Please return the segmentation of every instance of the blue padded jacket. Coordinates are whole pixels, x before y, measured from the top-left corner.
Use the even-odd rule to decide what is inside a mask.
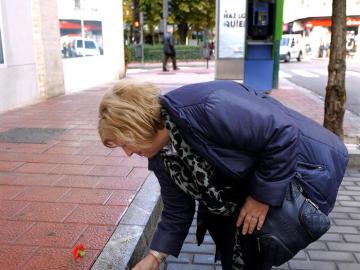
[[[281,205],[289,183],[295,176],[299,176],[305,193],[327,215],[334,206],[338,189],[343,177],[348,161],[348,155],[346,147],[338,137],[312,120],[286,107],[268,95],[258,93],[241,84],[231,81],[218,81],[187,85],[174,90],[161,97],[161,105],[166,108],[172,120],[178,127],[183,137],[195,151],[229,178],[248,183],[250,195],[257,200],[275,207]],[[151,248],[177,256],[189,229],[194,212],[194,202],[176,186],[168,176],[159,156],[149,159],[149,169],[154,171],[160,182],[162,198],[164,202],[164,210],[151,244]]]

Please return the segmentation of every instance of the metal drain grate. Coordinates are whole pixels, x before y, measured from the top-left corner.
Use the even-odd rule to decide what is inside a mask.
[[[24,143],[41,144],[45,144],[50,140],[62,134],[66,129],[54,128],[14,128],[0,133],[0,142],[17,143]]]

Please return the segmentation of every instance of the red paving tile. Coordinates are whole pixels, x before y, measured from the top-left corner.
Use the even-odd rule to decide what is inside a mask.
[[[122,157],[103,157],[97,156],[95,157],[91,157],[84,162],[84,164],[93,165],[102,165],[115,166],[124,165],[122,162],[124,158]]]
[[[110,197],[112,193],[112,190],[94,189],[72,188],[72,189],[59,199],[58,202],[80,203],[93,204],[104,204]]]
[[[89,145],[90,143],[86,141],[61,141],[57,143],[56,146],[71,147],[83,147]]]
[[[21,270],[82,270],[89,269],[98,255],[100,250],[86,250],[86,255],[82,258],[75,260],[72,258],[71,249],[44,248],[40,248],[22,268]]]
[[[71,215],[67,218],[66,218],[65,222],[72,223],[72,222],[77,223],[93,224],[104,225],[116,225],[119,221],[121,217],[125,210],[125,206],[110,206],[88,205],[79,205]]]
[[[93,135],[97,135],[98,133],[96,129],[78,129],[74,128],[70,130],[68,130],[64,133],[70,135],[76,135],[83,134],[87,135],[89,134]]]
[[[49,149],[44,153],[49,154],[67,154],[69,155],[74,154],[80,149],[76,147],[57,146],[53,146],[53,147]]]
[[[116,148],[114,149],[113,149],[111,153],[110,152],[109,156],[116,157],[127,157],[126,153],[120,148]]]
[[[20,236],[25,232],[30,229],[30,227],[35,223],[29,222],[16,221],[0,220],[0,244],[4,244],[13,242]]]
[[[107,148],[104,146],[87,146],[89,147],[85,147],[79,150],[78,150],[77,154],[84,155],[105,156],[109,155],[112,151],[111,149]]]
[[[58,166],[57,164],[39,163],[27,163],[25,164],[17,169],[16,168],[16,172],[31,173],[48,173],[53,170],[56,166]]]
[[[67,192],[69,191],[69,189],[64,187],[38,187],[32,186],[34,187],[28,187],[23,193],[16,196],[15,200],[30,201],[55,202],[56,201]]]
[[[30,202],[14,201],[10,201],[0,200],[0,219],[8,219],[18,212],[26,207],[29,203]],[[1,231],[1,227],[0,229]]]
[[[20,194],[26,190],[24,187],[10,186],[0,185],[0,198],[4,200],[12,199],[13,198]]]
[[[82,233],[86,230],[86,225],[82,224],[44,223],[38,223],[33,226],[18,239],[17,238],[16,244],[23,245],[34,245],[44,247],[54,247],[71,248],[76,242]]]
[[[147,168],[148,166],[148,159],[146,158],[135,156],[131,156],[130,158],[126,158],[122,159],[121,163],[119,163],[123,166],[143,167]]]
[[[12,184],[15,178],[16,178],[16,174],[12,173],[4,172],[5,173],[0,172],[0,185],[7,185],[5,184],[9,185]]]
[[[70,175],[66,175],[62,177],[60,177],[62,178],[53,185],[55,186],[74,187],[92,188],[96,186],[96,185],[100,180],[101,179],[100,177],[92,176],[80,176]]]
[[[129,175],[128,176],[128,177],[133,178],[146,178],[149,174],[150,173],[147,168],[133,168],[133,169]]]
[[[60,140],[67,141],[98,141],[99,139],[98,135],[63,135],[59,137]]]
[[[94,166],[94,167],[89,173],[89,175],[100,176],[126,176],[131,172],[132,168],[133,167],[127,166]]]
[[[52,146],[41,144],[24,144],[6,143],[0,143],[0,151],[7,151],[21,153],[41,153],[48,149],[48,148]]]
[[[138,178],[118,177],[101,177],[100,180],[96,186],[97,188],[112,189],[137,190],[142,185],[145,180],[145,178]]]
[[[23,162],[4,161],[0,161],[0,171],[12,171],[24,164]]]
[[[64,176],[59,175],[39,174],[25,174],[17,173],[19,174],[14,174],[15,179],[11,182],[14,185],[35,186],[51,186],[56,182]]]
[[[0,152],[0,160],[7,161],[13,161],[32,162],[39,162],[38,159],[41,154],[27,153],[6,152]]]
[[[18,270],[31,256],[31,255],[35,253],[37,249],[37,247],[15,246],[0,245],[0,269],[5,270]]]
[[[126,206],[130,204],[136,193],[135,191],[119,190],[118,191],[114,191],[110,198],[107,202],[106,205],[122,205]]]
[[[94,167],[95,166],[87,165],[66,165],[60,164],[62,165],[59,165],[54,169],[50,172],[53,174],[57,174],[76,175],[85,175],[89,173]]]
[[[20,211],[14,212],[10,218],[13,220],[39,221],[50,222],[62,222],[66,217],[70,215],[77,206],[76,204],[56,203],[32,202]],[[18,205],[13,205],[14,208]]]
[[[105,245],[113,233],[116,227],[114,226],[98,226],[90,225],[81,235],[77,243],[77,244],[82,243],[80,244],[84,244],[85,247],[89,249],[102,249]]]

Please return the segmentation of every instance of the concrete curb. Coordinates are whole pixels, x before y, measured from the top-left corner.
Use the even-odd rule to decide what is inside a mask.
[[[90,270],[129,270],[141,259],[148,248],[162,210],[162,203],[160,197],[160,188],[155,175],[152,172],[146,180],[131,204],[123,216],[117,228]],[[349,167],[360,166],[360,150],[359,145],[353,144],[345,144],[350,154]]]
[[[346,144],[347,150],[348,148],[349,156],[349,162],[348,166],[351,167],[353,167],[360,166],[360,146],[356,144]]]
[[[146,179],[133,201],[121,219],[120,223],[90,270],[127,270],[132,268],[143,256],[143,255],[147,250],[162,210],[162,203],[160,199],[160,188],[157,180],[154,174],[152,172]]]

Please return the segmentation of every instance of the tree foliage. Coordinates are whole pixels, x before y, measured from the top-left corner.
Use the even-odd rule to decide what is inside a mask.
[[[125,24],[132,24],[132,0],[123,0],[123,20]]]
[[[171,0],[171,14],[169,18],[169,23],[177,24],[181,43],[185,43],[186,38],[189,30],[194,31],[206,31],[215,27],[215,0],[206,1],[202,0]]]
[[[328,70],[328,81],[326,89],[325,105],[324,126],[325,127],[336,134],[343,139],[344,134],[343,129],[343,120],[345,111],[346,95],[345,82],[346,60],[346,0],[333,0],[332,13],[332,19],[330,55]]]
[[[146,23],[150,26],[148,27],[153,27],[159,24],[162,17],[162,0],[140,0],[140,8],[146,15]]]
[[[206,31],[209,29],[213,29],[215,25],[215,0],[206,1],[202,0],[169,0],[169,11],[168,24],[176,25],[180,40],[181,43],[185,43],[186,38],[189,30],[200,31]],[[141,10],[146,13],[146,22],[149,26],[151,32],[155,26],[159,24],[162,17],[163,0],[140,0]]]

